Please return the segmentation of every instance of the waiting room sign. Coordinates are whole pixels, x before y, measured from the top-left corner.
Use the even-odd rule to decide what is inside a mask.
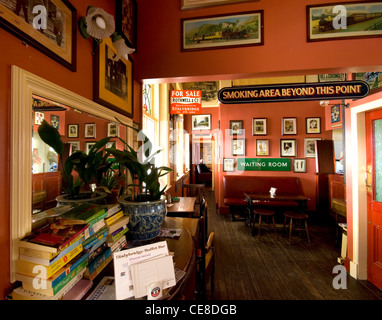
[[[328,100],[351,99],[362,98],[367,96],[369,92],[369,86],[365,81],[355,81],[328,82],[322,83],[288,84],[233,87],[222,88],[218,94],[218,99],[221,103],[226,104],[253,103],[298,101],[317,100]]]
[[[240,171],[291,171],[291,159],[287,158],[237,158],[237,170]]]

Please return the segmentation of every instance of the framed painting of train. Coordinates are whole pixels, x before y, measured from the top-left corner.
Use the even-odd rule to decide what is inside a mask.
[[[219,15],[206,16],[197,18],[185,18],[181,20],[182,34],[181,45],[182,51],[200,50],[209,49],[218,49],[242,46],[263,45],[264,39],[263,10],[256,11]]]
[[[340,3],[336,3],[320,5],[309,5],[306,7],[307,13],[307,41],[313,41],[334,40],[354,38],[377,37],[382,37],[382,2],[370,1],[361,1],[363,2]]]

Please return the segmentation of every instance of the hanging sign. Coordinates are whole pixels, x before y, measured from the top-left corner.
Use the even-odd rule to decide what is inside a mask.
[[[307,83],[308,84],[291,84],[269,85],[253,86],[229,87],[221,89],[218,94],[218,99],[221,103],[226,104],[253,103],[298,101],[317,100],[328,100],[349,99],[362,98],[368,95],[369,91],[369,87],[367,83],[363,81],[345,81],[343,82]]]
[[[237,158],[237,170],[242,171],[291,171],[291,159],[287,158]]]
[[[170,101],[170,114],[201,114],[202,98],[202,90],[171,90]]]

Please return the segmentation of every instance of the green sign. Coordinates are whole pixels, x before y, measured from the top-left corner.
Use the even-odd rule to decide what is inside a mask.
[[[291,171],[291,159],[287,158],[238,158],[237,161],[237,170],[242,171]]]

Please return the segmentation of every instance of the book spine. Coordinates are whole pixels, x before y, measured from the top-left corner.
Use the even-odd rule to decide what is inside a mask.
[[[29,240],[24,240],[22,239],[20,240],[19,241],[19,247],[22,247],[37,250],[53,253],[57,253],[58,252],[58,248],[52,247],[47,246],[34,243],[27,241]]]
[[[98,232],[98,233],[92,236],[91,238],[87,239],[86,243],[84,243],[84,249],[86,250],[90,248],[100,240],[108,235],[108,231],[106,227],[102,229]]]
[[[111,241],[114,242],[121,238],[125,233],[129,230],[127,226],[125,226],[112,233],[114,234],[108,235],[108,241],[111,242]]]
[[[96,276],[100,274],[101,272],[106,266],[111,260],[112,262],[112,256],[110,256],[104,260],[93,273],[87,275],[85,270],[84,277],[91,280],[94,280]]]
[[[129,217],[127,216],[125,216],[116,221],[112,224],[108,226],[107,227],[109,231],[110,234],[114,233],[115,231],[128,224],[129,220]]]
[[[52,260],[57,254],[49,252],[32,249],[31,248],[19,247],[19,254],[21,255],[38,258],[50,260]]]
[[[91,236],[97,232],[105,226],[105,221],[103,218],[92,225],[91,224],[87,230],[85,230],[85,240],[89,238]]]
[[[127,243],[126,237],[121,237],[121,238],[117,240],[118,241],[112,243],[108,243],[108,246],[111,248],[112,252],[116,251],[118,247],[119,248],[123,248]]]
[[[108,218],[122,210],[121,206],[118,204],[114,206],[106,209],[107,213],[106,219],[107,218]]]
[[[107,258],[111,256],[111,250],[112,249],[108,248],[105,250],[100,254],[88,265],[86,273],[87,274],[91,275]]]
[[[100,220],[101,219],[105,218],[107,214],[105,210],[106,209],[103,209],[96,212],[90,217],[87,220],[86,218],[86,223],[89,223],[91,225]]]
[[[106,225],[110,225],[116,221],[120,218],[124,216],[123,211],[121,211],[117,213],[108,218],[105,218]]]

